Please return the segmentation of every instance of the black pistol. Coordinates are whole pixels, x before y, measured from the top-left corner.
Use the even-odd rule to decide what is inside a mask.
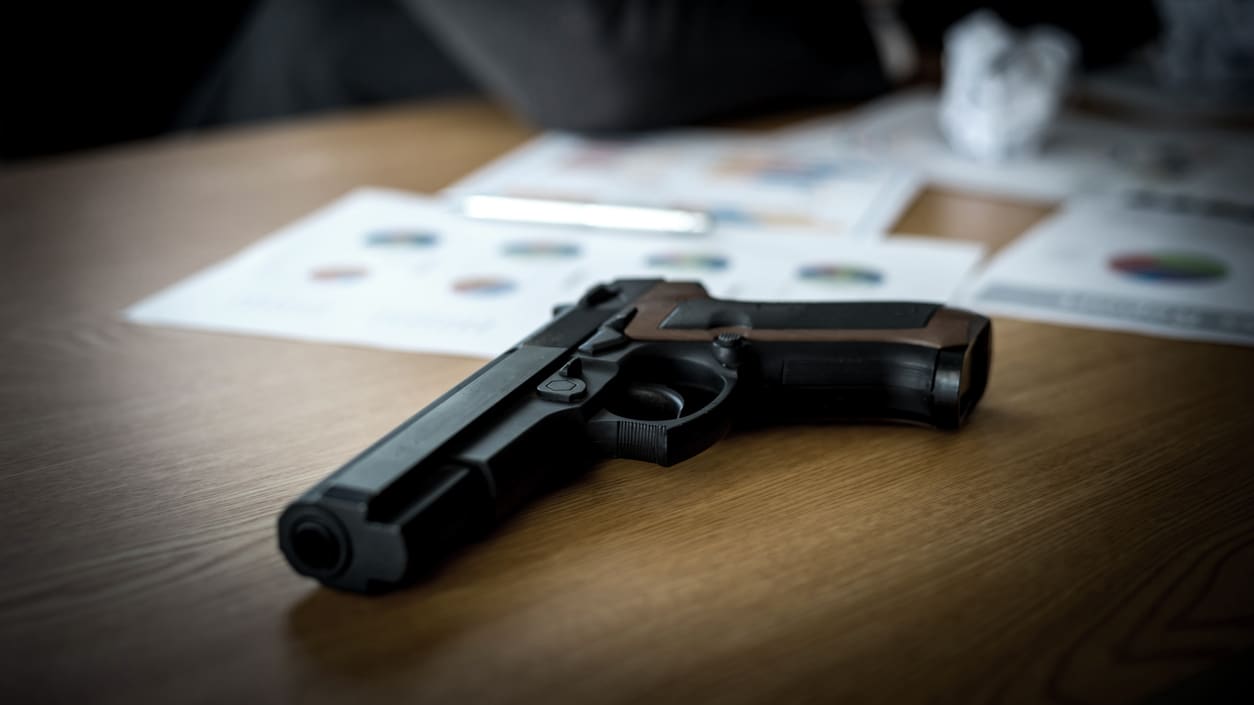
[[[595,286],[576,305],[559,308],[552,320],[399,426],[290,504],[277,522],[281,550],[295,570],[333,588],[374,593],[400,586],[424,574],[452,550],[479,535],[557,479],[605,458],[630,458],[668,466],[695,455],[720,439],[732,425],[837,419],[902,421],[946,429],[958,429],[981,397],[989,374],[991,326],[985,316],[928,303],[759,303],[712,299],[699,283],[636,278]]]

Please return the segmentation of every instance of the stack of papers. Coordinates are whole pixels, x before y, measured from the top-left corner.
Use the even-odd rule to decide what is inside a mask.
[[[470,221],[455,214],[447,202],[400,192],[370,189],[357,191],[217,265],[129,309],[128,317],[137,322],[419,351],[495,357],[546,321],[555,304],[575,301],[590,285],[620,277],[651,277],[702,281],[713,296],[752,300],[949,300],[972,271],[983,253],[979,245],[908,238],[879,242],[779,230],[769,232],[728,226],[709,236],[628,235],[547,227]]]
[[[970,161],[951,152],[936,126],[937,100],[931,93],[909,93],[882,100],[844,118],[828,119],[768,134],[710,130],[669,132],[631,139],[593,140],[558,134],[542,136],[463,180],[439,198],[373,189],[358,190],[227,260],[136,305],[126,313],[136,322],[432,352],[494,357],[543,323],[554,305],[575,300],[592,284],[626,276],[701,281],[712,295],[743,300],[908,300],[958,303],[986,313],[1211,341],[1254,345],[1254,141],[1218,132],[1152,129],[1065,114],[1037,157],[998,164]],[[1065,200],[1066,204],[977,273],[982,247],[954,240],[884,236],[926,180],[999,194]],[[472,220],[457,210],[464,196],[486,195],[697,210],[713,219],[713,232],[683,235]]]

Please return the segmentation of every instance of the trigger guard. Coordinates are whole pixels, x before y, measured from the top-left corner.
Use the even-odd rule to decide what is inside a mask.
[[[667,467],[687,459],[708,448],[724,436],[730,428],[734,417],[733,409],[739,378],[734,371],[722,370],[717,373],[723,379],[723,387],[714,398],[698,410],[675,419],[655,420],[630,418],[606,409],[600,410],[589,419],[587,429],[594,443],[603,449],[610,457],[639,460]]]

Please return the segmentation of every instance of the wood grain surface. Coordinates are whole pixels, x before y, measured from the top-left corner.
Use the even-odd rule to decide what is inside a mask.
[[[822,702],[1133,703],[1254,645],[1253,350],[997,320],[992,385],[969,426],[957,434],[890,426],[802,426],[743,433],[670,470],[630,461],[608,462],[531,506],[420,586],[376,599],[327,592],[291,572],[277,551],[274,523],[284,503],[479,366],[482,361],[133,326],[120,320],[120,310],[361,184],[433,191],[528,137],[530,133],[487,104],[461,102],[395,109],[135,146],[4,168],[0,184],[0,695],[5,702],[768,703]],[[1005,242],[1047,211],[1047,206],[998,203],[967,195],[929,190],[904,216],[897,230]]]

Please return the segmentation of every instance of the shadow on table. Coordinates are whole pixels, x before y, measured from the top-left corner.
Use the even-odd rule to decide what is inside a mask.
[[[465,667],[478,655],[514,657],[526,648],[527,638],[554,638],[542,615],[603,610],[604,602],[625,597],[600,593],[617,586],[604,572],[614,556],[600,556],[595,566],[571,567],[560,556],[589,556],[617,534],[684,536],[688,542],[704,540],[691,532],[699,522],[684,509],[701,507],[716,493],[752,495],[762,482],[778,486],[778,447],[787,439],[792,469],[803,482],[824,484],[832,469],[850,469],[873,477],[879,469],[859,466],[858,453],[899,450],[918,457],[895,473],[898,480],[913,477],[920,483],[936,482],[934,464],[941,455],[960,455],[977,446],[990,446],[1001,434],[1027,434],[1045,419],[992,405],[977,410],[968,428],[958,432],[938,431],[901,424],[806,424],[737,430],[703,455],[669,469],[631,461],[614,461],[560,482],[541,503],[560,503],[511,516],[485,539],[463,548],[405,589],[369,598],[320,588],[311,592],[292,607],[287,616],[287,631],[297,657],[317,670],[355,681],[403,674],[416,678],[429,670]],[[728,515],[720,526],[702,525],[697,530],[737,532],[742,522]],[[803,489],[782,490],[773,512],[785,511],[789,494]],[[579,584],[584,568],[596,573],[584,586]],[[538,575],[530,569],[534,561],[548,561]],[[660,565],[673,559],[663,553],[654,561]],[[476,652],[480,649],[504,649],[500,654]],[[513,642],[512,646],[493,646],[495,641]],[[525,532],[511,531],[526,522]]]

